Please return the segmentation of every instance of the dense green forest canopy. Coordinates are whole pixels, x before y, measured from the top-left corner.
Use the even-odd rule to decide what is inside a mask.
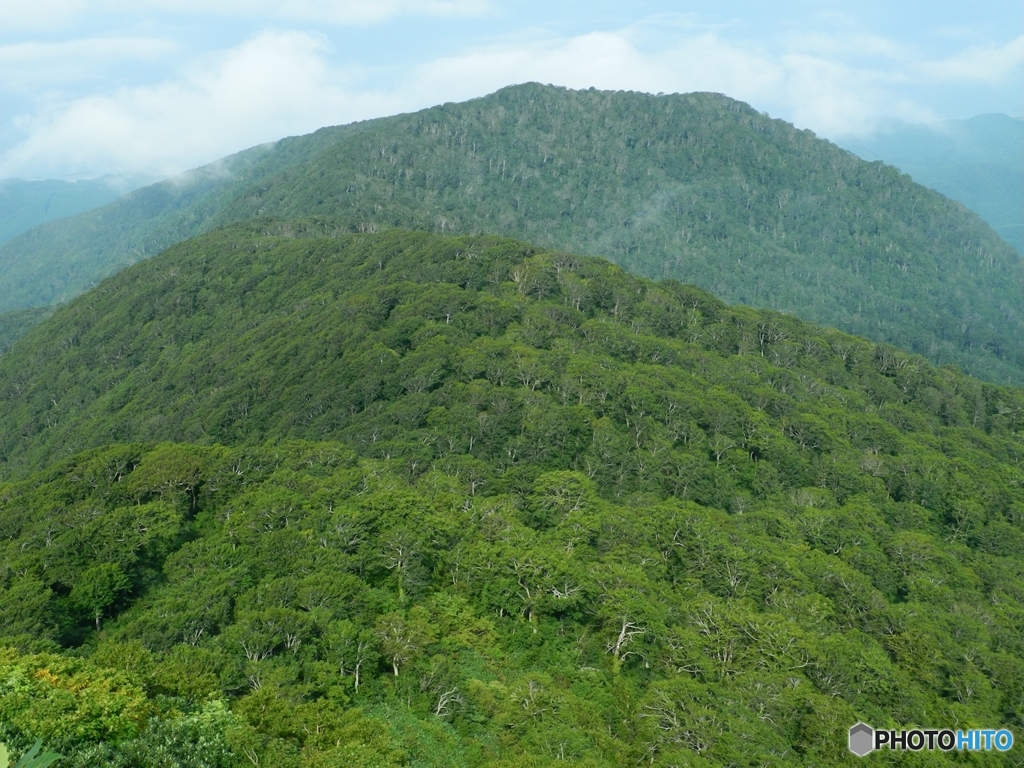
[[[22,750],[41,737],[72,766],[376,766],[853,765],[845,730],[857,720],[902,727],[1024,727],[1024,391],[987,384],[906,353],[770,311],[730,308],[696,287],[639,279],[606,262],[492,237],[441,237],[424,233],[331,234],[331,223],[264,220],[213,232],[127,270],[57,311],[0,359],[0,425],[7,482],[0,485],[0,646],[0,739]],[[972,762],[1010,765],[994,752]]]
[[[56,307],[50,306],[24,308],[0,313],[0,355],[8,351],[12,344],[19,339],[32,328],[40,323],[52,314]]]
[[[651,366],[650,392],[748,388],[745,406],[783,420],[789,415],[788,397],[840,396],[844,409],[870,413],[920,408],[952,427],[1018,429],[1022,394],[927,365],[924,360],[776,313],[728,307],[702,291],[671,281],[651,283],[604,262],[493,238],[449,238],[409,232],[321,237],[331,223],[261,221],[241,223],[182,244],[125,271],[59,311],[0,359],[0,453],[9,476],[91,446],[144,439],[232,443],[285,437],[334,438],[371,446],[369,455],[404,454],[430,458],[438,448],[427,436],[434,427],[424,422],[445,413],[475,425],[475,454],[503,464],[515,463],[506,452],[545,450],[575,457],[576,448],[589,442],[596,421],[614,415],[603,407],[584,415],[624,385],[604,376],[614,359]],[[530,434],[520,450],[505,446],[504,439],[530,423],[528,401],[486,405],[493,389],[524,385],[532,397],[553,398],[564,418],[565,446]],[[709,354],[723,361],[722,379],[662,379],[700,372]],[[637,405],[648,416],[670,406]],[[493,419],[478,419],[474,408],[492,412]]]
[[[170,179],[138,189],[108,205],[71,217],[41,225],[0,246],[0,272],[5,277],[0,287],[0,312],[26,307],[60,303],[91,288],[104,277],[208,229],[212,218],[241,191],[292,164],[308,163],[341,137],[365,127],[373,121],[324,129],[310,135],[257,146]]]
[[[9,287],[0,307],[51,301],[78,292],[93,279],[208,228],[258,216],[331,218],[347,231],[374,231],[398,227],[444,233],[497,234],[522,238],[539,245],[607,257],[637,275],[695,283],[727,301],[770,307],[906,349],[996,382],[1024,383],[1024,267],[1018,255],[973,213],[881,163],[867,163],[830,143],[718,94],[654,95],[569,90],[532,84],[507,88],[482,99],[320,132],[242,154],[198,174],[202,182],[158,185],[100,211],[35,231],[0,249]]]

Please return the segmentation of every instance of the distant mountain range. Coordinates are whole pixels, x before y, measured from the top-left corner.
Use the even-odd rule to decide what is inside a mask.
[[[0,179],[0,244],[38,225],[67,217],[108,204],[130,192],[154,181],[153,177],[139,176],[107,176],[97,179],[74,181],[52,180],[32,181],[17,179]]]
[[[1024,255],[1024,120],[1001,114],[988,114],[961,121],[949,120],[935,126],[895,123],[868,139],[842,141],[841,145],[868,160],[879,160],[898,167],[919,183],[934,189],[974,210],[1004,239]]]
[[[868,163],[830,143],[718,94],[657,95],[570,90],[532,84],[507,88],[482,99],[322,131],[243,152],[173,180],[143,188],[106,207],[37,228],[0,247],[0,309],[65,301],[105,276],[191,236],[231,222],[265,215],[288,219],[316,217],[344,233],[406,228],[437,232],[515,236],[543,246],[608,257],[635,274],[694,283],[729,301],[774,308],[920,353],[938,363],[952,363],[992,381],[1024,383],[1024,268],[1018,255],[972,212],[880,163]]]

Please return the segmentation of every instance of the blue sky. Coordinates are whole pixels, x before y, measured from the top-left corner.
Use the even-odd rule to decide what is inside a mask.
[[[665,92],[719,91],[831,139],[867,135],[890,118],[922,122],[993,112],[1024,115],[1024,9],[1019,0],[839,1],[827,0],[649,2],[497,0],[0,0],[0,178],[79,178],[111,173],[170,175],[247,147],[331,125],[481,96],[508,84],[533,80],[569,86]]]

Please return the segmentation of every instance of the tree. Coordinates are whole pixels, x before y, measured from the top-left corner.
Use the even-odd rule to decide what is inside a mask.
[[[83,572],[74,585],[69,598],[72,604],[89,614],[95,625],[96,631],[101,630],[101,620],[104,613],[130,585],[130,581],[117,563],[103,563],[92,567]]]
[[[415,606],[406,614],[395,611],[376,617],[375,631],[379,641],[380,653],[390,662],[394,676],[398,676],[401,667],[424,653],[428,645],[433,642],[434,633],[429,621],[429,616],[423,608]]]

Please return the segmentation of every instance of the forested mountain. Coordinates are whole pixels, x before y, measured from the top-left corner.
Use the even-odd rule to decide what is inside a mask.
[[[94,279],[198,231],[254,216],[328,217],[346,231],[372,231],[397,227],[448,233],[499,234],[524,238],[540,245],[605,256],[636,274],[695,283],[728,301],[771,307],[898,346],[997,382],[1024,382],[1024,266],[1017,254],[974,214],[880,163],[872,163],[715,93],[657,96],[524,85],[507,88],[485,98],[314,134],[236,156],[216,171],[202,170],[203,184],[167,184],[141,191],[113,207],[31,232],[0,249],[1,268],[11,277],[0,306],[47,302],[74,294]]]
[[[875,135],[861,139],[843,141],[842,145],[868,160],[880,160],[898,167],[919,183],[932,188],[976,211],[1000,236],[1024,255],[1024,120],[1001,114],[985,114],[966,120],[948,120],[934,126],[899,123],[886,126]]]
[[[359,130],[372,123],[359,123],[322,130],[297,139],[284,139],[271,145],[261,145],[194,170],[135,191],[106,206],[36,227],[0,247],[0,312],[62,302],[90,288],[106,276],[209,228],[212,219],[240,192],[291,165],[309,162],[341,137]]]
[[[373,766],[854,765],[845,730],[858,720],[889,726],[1020,728],[1024,725],[1024,392],[981,382],[906,353],[771,311],[729,307],[697,288],[636,278],[605,262],[493,237],[445,237],[424,233],[336,234],[334,222],[258,220],[218,230],[135,265],[57,311],[0,358],[0,432],[6,482],[0,489],[0,642],[0,738],[21,749],[41,737],[72,766]],[[1012,753],[975,755],[977,764],[1006,765]],[[962,761],[929,753],[928,765]]]
[[[53,313],[55,306],[42,306],[40,307],[31,307],[0,313],[0,354],[6,353],[10,346],[30,329],[41,322]]]
[[[129,192],[152,182],[153,177],[123,176],[74,181],[50,180],[33,181],[18,179],[0,179],[0,244],[42,223],[68,217],[112,202]]]

